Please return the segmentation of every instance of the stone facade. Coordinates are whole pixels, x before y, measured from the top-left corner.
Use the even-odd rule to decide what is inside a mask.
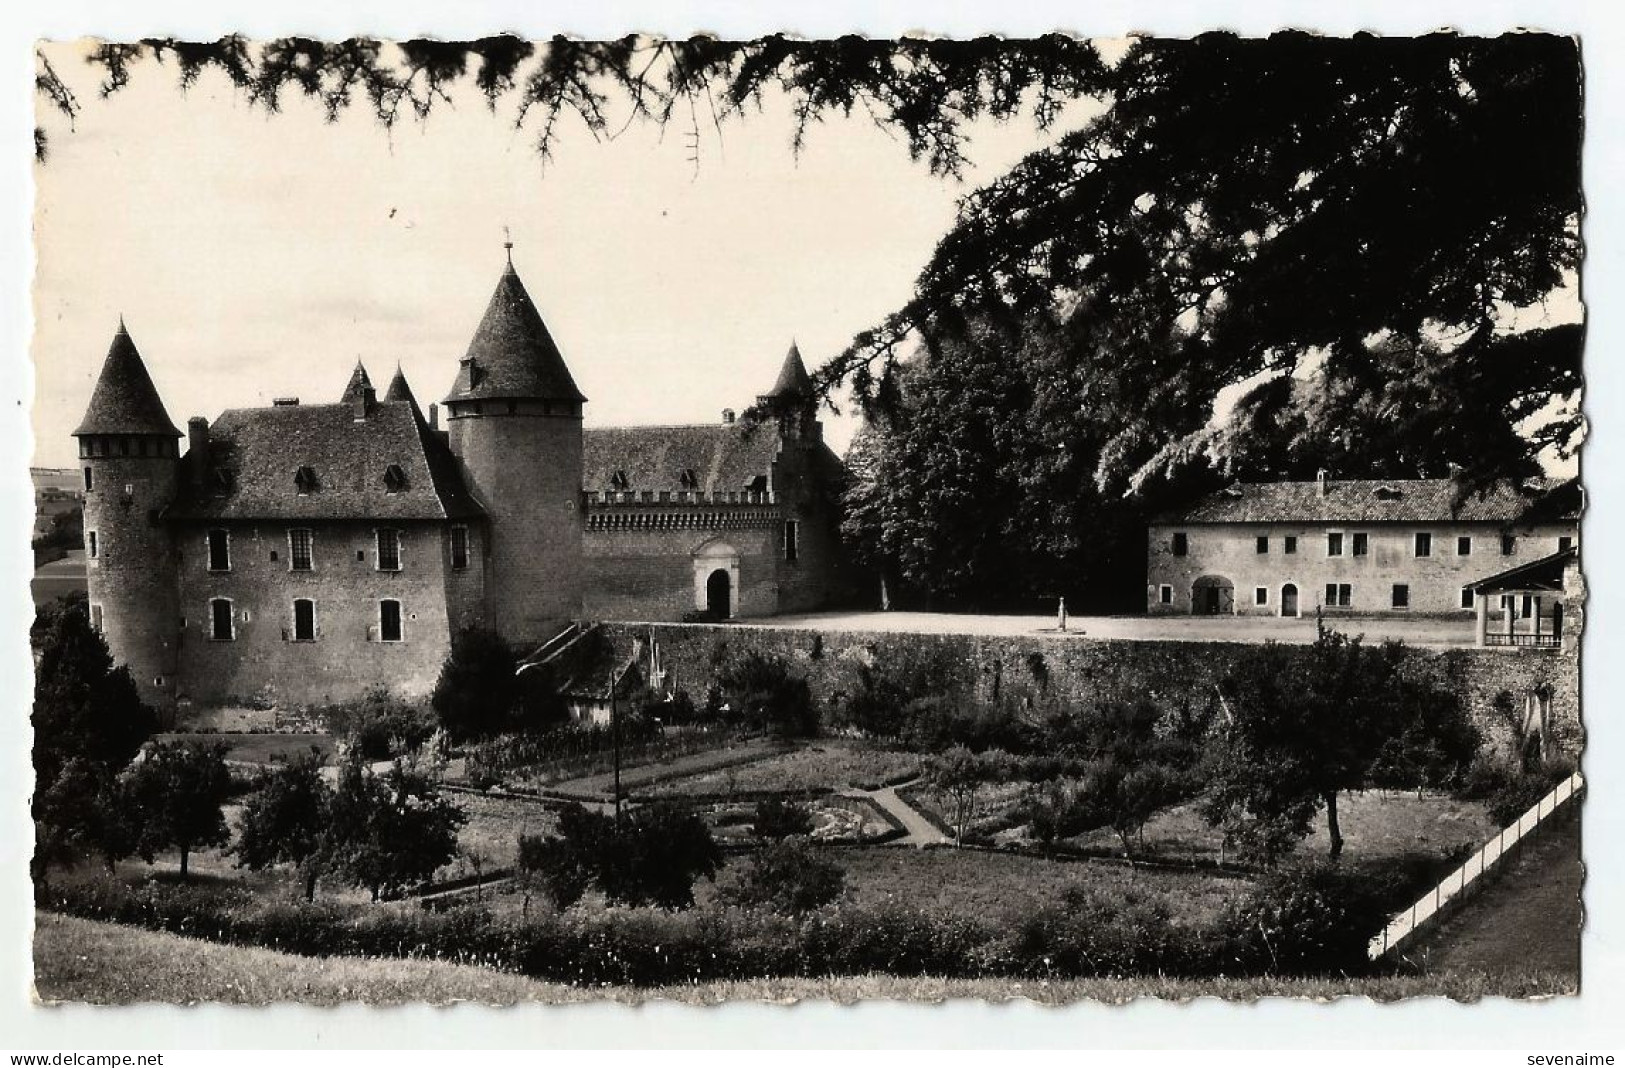
[[[165,712],[230,705],[318,705],[353,699],[374,686],[417,697],[431,690],[457,631],[473,625],[489,627],[526,652],[583,617],[672,620],[708,610],[723,619],[819,607],[840,595],[838,461],[821,440],[809,377],[793,347],[774,388],[758,399],[781,412],[758,425],[726,419],[713,426],[583,429],[583,397],[510,261],[444,400],[445,430],[433,405],[425,415],[399,371],[382,398],[359,363],[337,404],[308,404],[286,397],[266,408],[228,410],[214,423],[190,419],[186,455],[141,357],[121,324],[77,435],[84,479],[91,614],[118,662],[128,665],[145,699]]]
[[[1528,499],[1508,493],[1490,496],[1452,514],[1448,480],[1396,482],[1344,482],[1328,488],[1325,496],[1298,483],[1245,488],[1244,496],[1201,502],[1187,514],[1163,517],[1148,527],[1147,611],[1153,614],[1313,615],[1317,608],[1329,616],[1405,614],[1472,618],[1476,605],[1468,585],[1486,576],[1578,544],[1578,513],[1542,514],[1540,493]]]

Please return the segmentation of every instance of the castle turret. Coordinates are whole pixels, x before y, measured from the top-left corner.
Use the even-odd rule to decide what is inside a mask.
[[[91,619],[105,637],[115,661],[127,665],[144,700],[166,712],[174,707],[174,679],[180,618],[174,547],[161,513],[175,497],[179,472],[178,439],[182,436],[169,417],[139,353],[121,320],[83,420],[75,431],[84,479],[87,574]]]
[[[490,624],[513,643],[546,640],[565,622],[580,616],[582,571],[582,407],[585,402],[543,320],[512,265],[511,257],[463,359],[454,385],[444,402],[451,448],[461,462],[467,483],[489,516],[491,547],[487,556]]]
[[[773,386],[768,392],[758,396],[758,405],[777,419],[783,437],[789,440],[817,440],[821,435],[821,427],[817,419],[817,396],[811,377],[806,368],[797,344],[793,340]]]

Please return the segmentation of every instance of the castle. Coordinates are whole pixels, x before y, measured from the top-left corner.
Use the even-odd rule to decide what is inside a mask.
[[[585,399],[513,266],[511,256],[444,401],[423,411],[399,369],[381,397],[360,362],[336,404],[301,404],[296,397],[188,421],[186,449],[122,320],[76,436],[83,478],[90,615],[118,661],[128,666],[144,698],[162,710],[243,702],[309,705],[350,699],[377,685],[414,696],[431,690],[456,632],[471,625],[491,628],[521,650],[537,647],[573,621],[721,619],[816,609],[839,599],[849,583],[838,536],[841,463],[823,440],[812,382],[793,344],[773,385],[756,399],[763,418],[694,426],[582,428]]]

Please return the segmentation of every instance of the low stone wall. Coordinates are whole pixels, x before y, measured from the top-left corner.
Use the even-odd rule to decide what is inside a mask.
[[[732,625],[606,623],[603,630],[619,651],[631,651],[633,640],[655,637],[672,684],[700,701],[721,660],[753,651],[786,660],[807,676],[814,698],[827,705],[857,686],[857,664],[866,664],[929,682],[929,689],[1022,701],[1074,703],[1148,698],[1170,707],[1202,707],[1212,699],[1217,684],[1238,657],[1257,647],[1247,643],[1108,640],[1055,635],[1003,636],[826,631]],[[1508,692],[1520,714],[1529,705],[1538,727],[1543,714],[1547,745],[1577,755],[1583,745],[1577,657],[1555,651],[1530,649],[1407,649],[1408,669],[1456,692],[1491,746],[1509,747],[1512,727],[1492,707],[1497,693]]]

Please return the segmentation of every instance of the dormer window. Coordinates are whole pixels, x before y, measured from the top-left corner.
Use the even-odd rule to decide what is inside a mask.
[[[1395,501],[1401,499],[1402,495],[1401,490],[1395,487],[1383,485],[1378,487],[1375,491],[1375,495],[1379,500],[1390,501]]]
[[[402,492],[407,487],[407,480],[405,472],[399,465],[391,464],[386,469],[383,479],[387,492],[392,494]]]
[[[215,493],[223,495],[232,492],[232,480],[231,473],[224,469],[216,469],[213,473],[212,479]]]
[[[618,491],[626,491],[629,487],[629,480],[625,470],[617,470],[611,475],[610,484],[611,489]]]
[[[692,468],[682,470],[679,479],[680,489],[691,491],[697,489],[699,485],[699,481],[696,472]]]
[[[307,466],[302,466],[297,469],[294,480],[297,492],[302,495],[312,493],[318,488],[319,482],[314,468]]]

